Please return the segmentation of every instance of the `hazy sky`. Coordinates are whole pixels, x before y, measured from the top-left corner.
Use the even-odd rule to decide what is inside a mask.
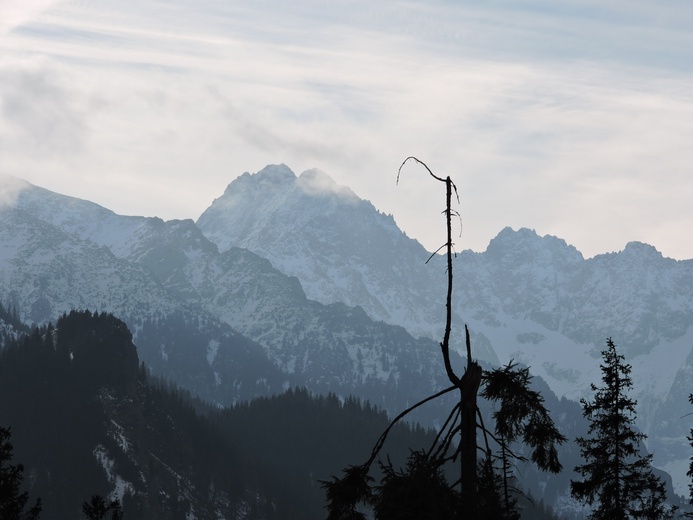
[[[475,1],[269,0],[0,0],[0,171],[58,192],[91,200],[122,214],[196,219],[237,175],[283,161],[298,174],[315,166],[395,218],[401,228],[433,251],[444,242],[443,190],[418,167],[406,166],[399,186],[394,185],[398,166],[408,155],[416,155],[441,176],[450,175],[459,188],[464,229],[457,248],[481,251],[503,227],[528,227],[563,238],[588,256],[621,249],[632,239],[652,244],[667,257],[693,259],[693,4],[687,0],[669,1],[612,0],[479,2]]]

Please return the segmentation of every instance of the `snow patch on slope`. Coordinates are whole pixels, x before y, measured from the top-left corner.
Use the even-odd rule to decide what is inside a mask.
[[[93,452],[94,456],[101,465],[106,473],[107,479],[114,487],[113,491],[110,493],[109,497],[112,501],[116,499],[122,502],[125,493],[134,493],[135,489],[133,484],[125,480],[114,471],[115,461],[108,456],[108,451],[104,446],[99,444],[96,447]]]
[[[211,366],[213,365],[218,353],[219,345],[220,347],[220,342],[214,339],[211,339],[208,344],[207,349],[207,354],[206,356],[208,364]]]

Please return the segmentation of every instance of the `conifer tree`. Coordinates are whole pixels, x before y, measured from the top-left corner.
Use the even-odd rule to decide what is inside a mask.
[[[612,339],[607,338],[607,347],[602,353],[603,364],[600,364],[603,386],[599,387],[592,384],[591,389],[595,394],[592,401],[582,400],[583,414],[590,422],[587,438],[576,438],[584,463],[574,469],[584,480],[571,481],[571,493],[573,497],[594,507],[589,516],[589,520],[625,520],[641,518],[664,519],[672,518],[676,507],[665,506],[666,494],[663,482],[653,474],[651,466],[652,455],[640,456],[640,444],[647,436],[635,430],[634,426],[636,401],[627,395],[633,385],[630,376],[631,366],[624,362],[624,356],[619,354]]]
[[[693,456],[691,456],[689,460],[689,468],[687,472],[687,476],[692,480],[689,484],[689,504],[693,506]],[[693,428],[691,428],[689,435],[687,438],[692,448],[693,448]],[[683,514],[684,518],[693,518],[693,511],[689,511]],[[689,402],[693,405],[693,394],[689,394]]]
[[[26,505],[29,499],[28,492],[20,493],[20,488],[23,481],[23,472],[24,468],[22,464],[11,465],[13,446],[10,441],[11,433],[9,428],[0,427],[0,520],[38,520],[41,510],[41,500],[37,499],[34,506],[25,512]]]
[[[107,501],[100,495],[92,495],[90,502],[83,502],[82,511],[88,520],[122,520],[123,514],[120,501],[118,499]]]

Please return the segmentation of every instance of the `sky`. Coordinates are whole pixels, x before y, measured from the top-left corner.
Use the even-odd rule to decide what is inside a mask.
[[[462,228],[455,248],[483,251],[503,227],[526,227],[565,239],[587,257],[623,249],[630,240],[651,243],[665,256],[681,260],[693,257],[693,4],[685,0],[571,1],[355,0],[0,0],[0,172],[60,193],[90,200],[121,214],[196,219],[236,176],[284,162],[297,174],[316,167],[393,217],[401,228],[432,252],[444,243],[444,188],[413,162],[406,164],[396,185],[397,170],[407,156],[416,156],[440,177],[450,176],[459,190]]]

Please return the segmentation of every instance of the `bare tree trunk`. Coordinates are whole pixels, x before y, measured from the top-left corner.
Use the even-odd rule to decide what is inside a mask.
[[[473,515],[466,518],[476,518],[476,506],[475,502],[478,495],[477,456],[477,426],[476,422],[478,390],[481,382],[482,369],[476,362],[471,360],[471,350],[468,329],[465,325],[467,352],[467,368],[460,381],[459,385],[461,404],[461,443],[460,447],[462,500],[470,512],[475,511]]]
[[[452,182],[449,176],[445,179],[446,187],[446,202],[447,242],[446,246],[448,282],[446,306],[446,325],[444,338],[441,344],[446,372],[450,381],[459,389],[461,410],[460,451],[461,491],[462,501],[468,513],[475,511],[477,492],[477,451],[476,432],[477,394],[481,382],[482,370],[480,366],[472,360],[470,339],[468,327],[465,325],[467,357],[467,367],[461,379],[455,374],[450,361],[449,342],[451,331],[452,307],[453,271],[452,257],[452,212],[451,208]]]
[[[461,379],[456,375],[451,364],[449,343],[451,334],[452,309],[453,271],[452,211],[451,206],[452,192],[454,184],[449,176],[444,179],[433,174],[426,164],[411,156],[405,162],[411,158],[423,165],[434,178],[446,184],[446,207],[445,212],[447,227],[447,240],[446,244],[447,268],[446,322],[443,340],[440,344],[446,373],[450,381],[460,391],[460,411],[461,415],[460,436],[460,448],[461,496],[463,508],[460,508],[460,518],[473,519],[477,517],[476,502],[478,496],[477,453],[476,431],[477,397],[482,375],[482,369],[476,362],[472,361],[469,331],[465,324],[467,359],[467,364],[465,372]]]

